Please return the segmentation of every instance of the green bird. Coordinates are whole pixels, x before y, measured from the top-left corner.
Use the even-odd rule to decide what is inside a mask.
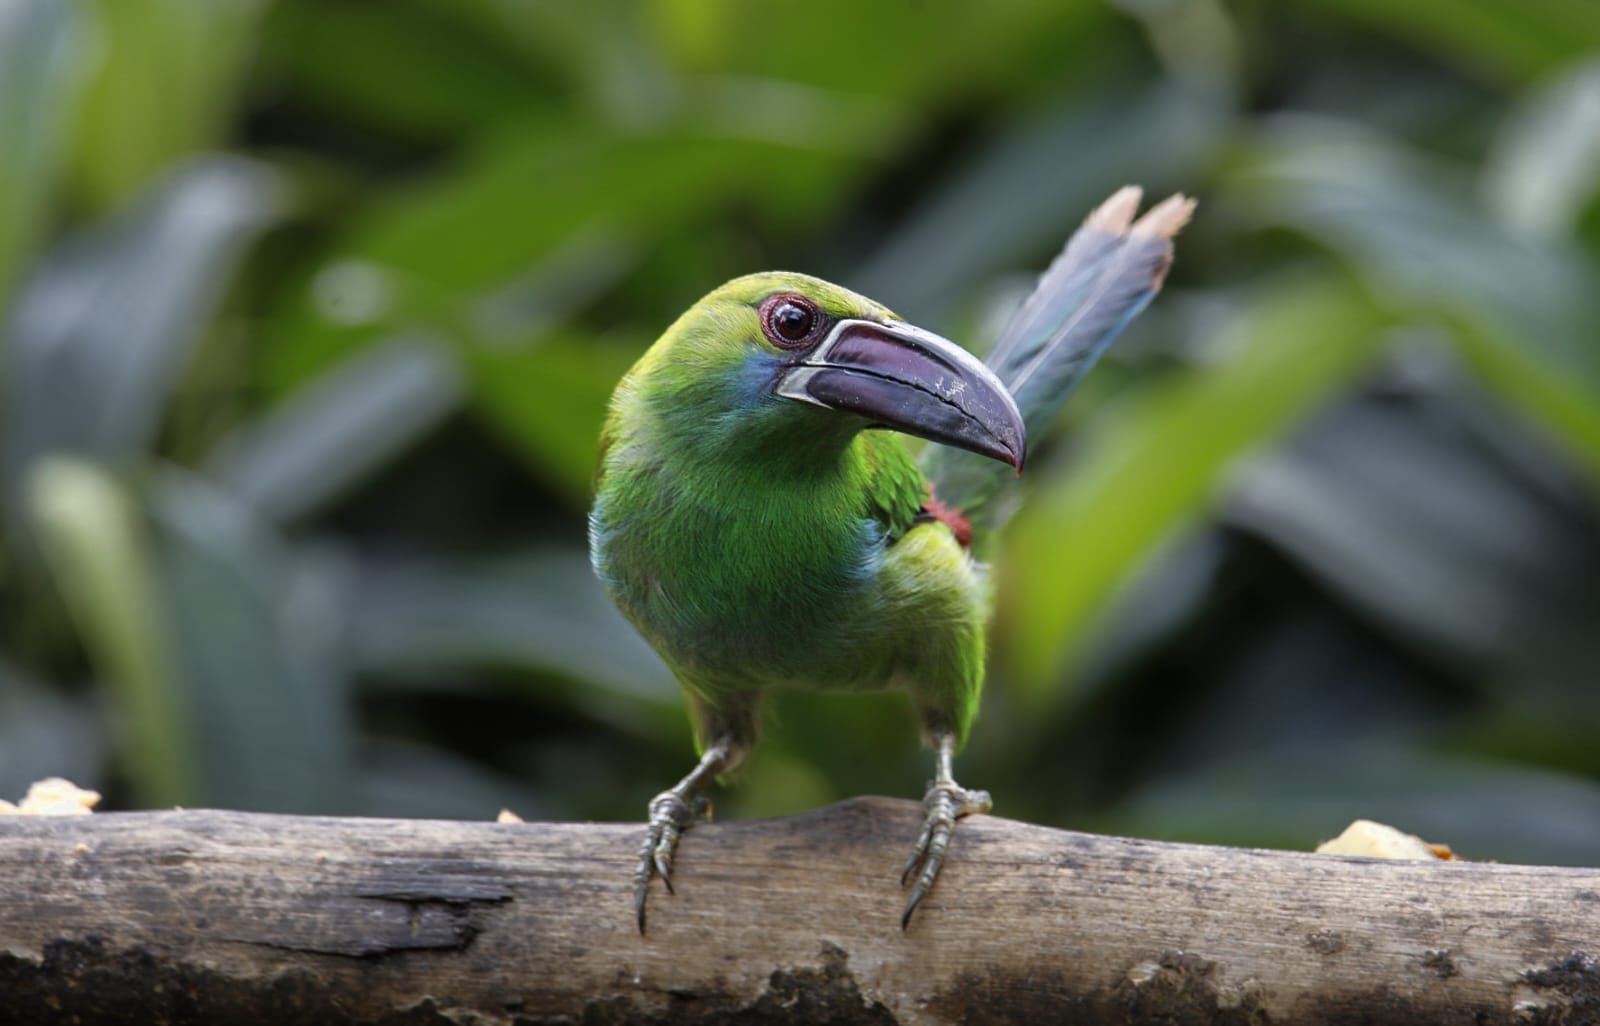
[[[903,321],[880,304],[834,284],[797,273],[756,273],[723,284],[681,315],[618,383],[604,430],[589,532],[594,569],[618,607],[662,657],[682,687],[700,759],[690,774],[648,803],[648,826],[634,878],[636,919],[643,933],[651,879],[658,874],[668,889],[680,834],[706,816],[708,783],[738,767],[759,737],[764,693],[773,688],[868,690],[899,688],[908,693],[935,759],[935,775],[924,797],[925,821],[900,880],[911,889],[901,927],[934,885],[959,818],[992,808],[989,794],[957,785],[951,765],[977,713],[985,669],[986,569],[973,557],[973,532],[992,528],[989,500],[1023,468],[1027,435],[1043,428],[1105,348],[1158,291],[1172,258],[1172,237],[1188,219],[1193,202],[1175,195],[1135,221],[1141,193],[1129,186],[1092,213],[1003,331],[985,364],[952,342]],[[920,465],[893,431],[932,440]]]

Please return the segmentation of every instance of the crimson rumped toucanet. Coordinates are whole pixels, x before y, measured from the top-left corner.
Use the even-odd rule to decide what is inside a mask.
[[[986,529],[988,500],[1024,463],[1027,435],[1044,427],[1103,350],[1158,291],[1172,257],[1172,236],[1186,223],[1194,204],[1174,195],[1135,221],[1140,192],[1126,187],[1092,213],[1005,328],[986,365],[950,341],[901,321],[879,304],[826,281],[794,273],[762,273],[734,279],[691,306],[652,346],[617,386],[605,429],[589,531],[594,567],[615,602],[669,665],[683,689],[701,758],[692,773],[649,803],[649,827],[635,876],[636,916],[642,932],[650,880],[658,874],[668,886],[677,840],[708,808],[701,793],[713,778],[736,767],[757,740],[763,693],[777,687],[859,690],[899,687],[908,693],[936,759],[936,776],[925,796],[926,820],[901,879],[912,886],[902,926],[935,882],[959,816],[990,809],[990,795],[957,785],[951,763],[975,716],[984,673],[984,636],[988,605],[983,566],[972,557],[972,531]],[[919,464],[892,431],[932,440]]]

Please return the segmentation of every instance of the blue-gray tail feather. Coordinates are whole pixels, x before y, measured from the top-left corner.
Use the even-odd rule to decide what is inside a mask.
[[[1124,187],[1099,206],[1075,233],[1006,326],[986,361],[1013,395],[1024,418],[1030,444],[1042,436],[1076,386],[1125,327],[1148,305],[1160,289],[1173,255],[1173,237],[1193,212],[1194,201],[1178,195],[1167,198],[1135,221],[1141,194],[1137,187]],[[987,518],[987,505],[1012,474],[1007,467],[963,451],[932,445],[926,453],[924,468],[941,500],[963,513],[978,528]]]

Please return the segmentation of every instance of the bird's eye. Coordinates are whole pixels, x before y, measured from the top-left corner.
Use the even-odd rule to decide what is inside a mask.
[[[791,294],[781,294],[769,298],[762,303],[760,310],[763,332],[770,341],[779,347],[789,349],[798,348],[813,341],[823,318],[816,306],[806,298]]]

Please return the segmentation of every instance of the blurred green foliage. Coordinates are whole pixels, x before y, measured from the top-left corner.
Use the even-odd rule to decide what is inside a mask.
[[[781,266],[833,277],[979,349],[1081,216],[1124,181],[1200,197],[1167,290],[1035,449],[999,563],[992,684],[961,778],[992,790],[1004,815],[1168,837],[1304,846],[1371,815],[1485,858],[1600,862],[1600,212],[1600,10],[1587,0],[1267,3],[1242,2],[748,3],[737,0],[527,4],[493,0],[0,0],[0,795],[53,772],[111,792],[112,802],[406,815],[640,818],[646,799],[689,767],[689,736],[670,677],[607,603],[587,569],[583,520],[602,409],[617,376],[683,307],[734,274]],[[856,792],[919,794],[928,769],[901,697],[783,697],[767,741],[721,805],[735,815],[787,813]]]

